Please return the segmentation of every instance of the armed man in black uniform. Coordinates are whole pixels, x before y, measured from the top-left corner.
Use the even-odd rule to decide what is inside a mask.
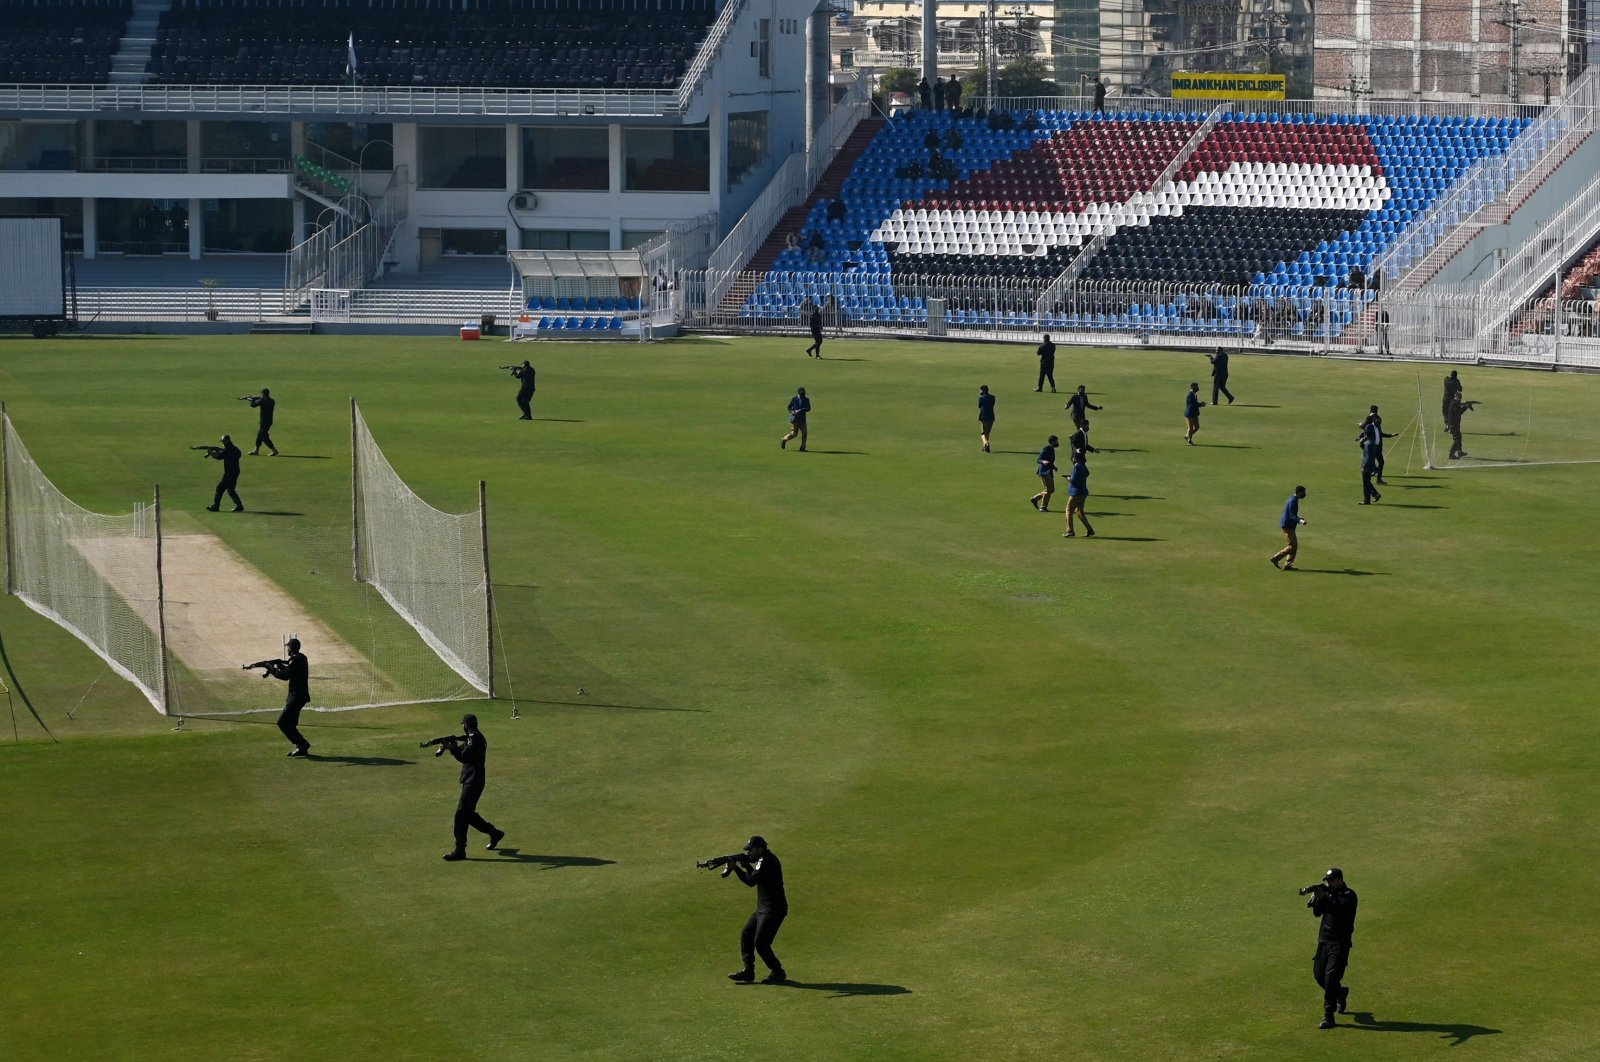
[[[215,512],[219,511],[222,497],[225,492],[235,504],[231,512],[243,512],[244,508],[236,490],[240,469],[241,450],[233,443],[230,436],[225,434],[220,438],[221,446],[207,448],[207,456],[223,462],[223,474],[217,485],[213,503],[207,507],[208,511]]]
[[[295,748],[288,754],[291,758],[308,758],[310,744],[297,728],[301,711],[310,701],[308,659],[300,652],[301,644],[297,638],[290,638],[286,644],[290,654],[286,660],[267,662],[267,672],[274,678],[287,682],[288,686],[285,706],[277,721],[278,727]]]
[[[754,960],[758,953],[770,971],[761,983],[778,985],[787,979],[781,963],[772,948],[772,944],[788,913],[781,863],[776,855],[770,851],[762,837],[752,836],[744,849],[746,859],[734,861],[730,864],[741,882],[756,889],[757,906],[743,928],[741,938],[742,970],[727,976],[735,982],[748,983],[754,981]]]
[[[1335,1027],[1334,1012],[1345,1012],[1349,991],[1341,982],[1347,966],[1357,911],[1357,894],[1345,884],[1341,868],[1334,867],[1327,871],[1322,881],[1301,891],[1312,895],[1306,906],[1322,920],[1313,964],[1314,979],[1323,990],[1324,1016],[1318,1028],[1326,1029]]]
[[[529,360],[525,359],[522,364],[511,368],[511,374],[520,381],[519,389],[516,402],[521,412],[520,419],[532,420],[530,401],[536,390],[536,373]]]
[[[459,777],[461,792],[454,818],[454,849],[443,856],[444,861],[460,861],[466,859],[465,850],[468,826],[488,835],[487,850],[496,850],[505,834],[477,813],[477,806],[486,784],[486,764],[487,742],[478,728],[477,716],[468,713],[461,720],[464,737],[461,741],[450,741],[447,746],[449,752],[462,765]]]
[[[269,388],[263,388],[258,396],[243,396],[243,400],[248,401],[252,407],[258,410],[259,416],[258,432],[251,455],[259,456],[262,445],[267,445],[271,456],[278,456],[279,452],[270,437],[270,430],[274,422],[275,400],[271,397]]]

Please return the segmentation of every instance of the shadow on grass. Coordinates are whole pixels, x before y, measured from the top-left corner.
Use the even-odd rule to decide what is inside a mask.
[[[804,452],[827,455],[869,455],[870,452],[845,450],[820,450],[812,448],[807,448]]]
[[[1350,568],[1340,569],[1315,569],[1300,567],[1295,567],[1294,571],[1310,574],[1330,574],[1352,576],[1386,576],[1390,573],[1377,572]]]
[[[557,418],[540,416],[532,419],[536,422],[555,423],[588,423],[583,419]]]
[[[615,865],[616,861],[594,857],[555,855],[542,855],[526,853],[516,848],[500,848],[488,856],[480,857],[469,857],[469,861],[497,863],[537,864],[546,869],[555,869],[565,867],[595,867],[609,865]]]
[[[327,455],[291,454],[280,453],[276,457],[290,459],[317,460],[327,460],[332,459]]]
[[[6,672],[10,679],[10,687],[22,701],[29,713],[38,725],[53,742],[60,743],[40,716],[20,683],[5,647],[3,637],[0,637],[0,662],[3,662]],[[14,702],[11,705],[14,740],[21,741],[16,727],[14,707]],[[8,690],[7,695],[8,703],[12,700]]]
[[[903,986],[871,983],[829,982],[801,982],[790,979],[783,982],[777,987],[826,992],[830,993],[829,998],[841,998],[867,996],[887,996],[911,994],[911,990]]]
[[[707,709],[701,709],[667,706],[656,706],[612,703],[590,700],[572,701],[519,698],[519,703],[525,703],[592,708],[604,708],[640,711],[684,712],[705,713]]]
[[[387,766],[412,765],[415,761],[394,758],[380,757],[366,757],[332,756],[309,754],[306,758],[313,761],[353,766]]]
[[[1122,448],[1100,447],[1097,452],[1110,454],[1133,453],[1147,453],[1147,450],[1138,448]]]
[[[1259,449],[1262,448],[1258,446],[1239,444],[1226,444],[1203,442],[1193,444],[1198,448],[1215,448],[1238,449]]]
[[[1105,511],[1093,511],[1086,514],[1094,518],[1107,517],[1119,517],[1129,515],[1121,512]]]
[[[1441,510],[1448,509],[1449,506],[1411,503],[1383,503],[1379,502],[1378,504],[1386,508],[1412,509],[1421,510]]]
[[[1157,496],[1099,494],[1095,496],[1103,498],[1119,500],[1139,501],[1148,500],[1164,500],[1164,498]]]
[[[1160,542],[1165,540],[1161,538],[1133,536],[1116,536],[1100,534],[1097,533],[1094,537],[1101,540],[1108,541],[1135,542]]]
[[[825,356],[817,360],[824,360],[838,362],[857,363],[868,362],[870,359],[855,357],[841,357]]]
[[[1261,404],[1233,403],[1227,404],[1235,408],[1272,409],[1278,409],[1282,407],[1277,405]]]
[[[1407,490],[1432,489],[1446,489],[1443,484],[1433,484],[1395,484]]]
[[[1398,1021],[1386,1021],[1377,1019],[1372,1012],[1358,1011],[1351,1014],[1355,1024],[1340,1024],[1338,1028],[1372,1031],[1409,1033],[1432,1033],[1449,1042],[1449,1046],[1459,1046],[1475,1036],[1500,1034],[1502,1030],[1464,1023],[1433,1023]]]
[[[258,510],[246,509],[242,515],[266,516],[271,517],[286,517],[303,516],[304,512],[292,511],[266,510]]]

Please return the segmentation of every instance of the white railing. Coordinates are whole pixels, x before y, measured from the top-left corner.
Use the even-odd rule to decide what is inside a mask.
[[[766,188],[708,258],[706,267],[711,273],[729,276],[746,263],[765,240],[784,213],[805,201],[858,124],[870,112],[870,98],[866,81],[858,76],[850,84],[845,95],[819,127],[812,140],[813,152],[809,157],[805,152],[795,152],[780,166]],[[724,283],[721,294],[728,289]]]
[[[370,217],[351,217],[348,212],[340,211],[328,224],[287,253],[285,286],[294,306],[303,303],[311,289],[361,287],[374,278],[393,238],[408,211],[408,168],[400,164],[391,174],[385,191],[370,208]]]
[[[1483,295],[1434,291],[1382,292],[1330,287],[1283,289],[1164,283],[1078,282],[1060,294],[1055,308],[1039,310],[1041,283],[988,277],[864,276],[854,273],[734,274],[729,288],[751,293],[736,306],[713,294],[717,277],[697,271],[683,276],[681,319],[690,327],[721,331],[802,333],[810,303],[820,307],[828,330],[886,336],[945,335],[979,339],[1035,342],[1043,332],[1060,341],[1100,345],[1212,348],[1221,345],[1291,353],[1449,361],[1478,360],[1508,364],[1565,367],[1590,364],[1537,337],[1592,325],[1593,315],[1577,313],[1558,330],[1550,313],[1514,327],[1504,321],[1483,329],[1491,304]]]
[[[715,248],[718,219],[717,212],[709,212],[691,220],[668,225],[660,234],[635,248],[639,255],[643,276],[653,280],[660,275],[669,278],[682,269],[705,269],[709,256]]]
[[[0,112],[78,114],[117,111],[127,114],[238,115],[380,115],[388,117],[557,117],[561,116],[668,117],[680,114],[678,89],[659,90],[317,86],[131,85],[9,85],[0,85]]]
[[[191,289],[120,287],[116,288],[79,288],[77,292],[78,318],[84,324],[103,322],[254,322],[290,312],[292,305],[281,288],[220,288],[209,290]]]
[[[1594,129],[1597,69],[1591,68],[1575,83],[1567,95],[1547,109],[1518,136],[1503,155],[1481,157],[1373,264],[1371,274],[1381,274],[1384,284],[1395,291],[1417,286],[1417,280],[1428,280],[1460,246],[1468,227],[1503,221],[1510,209],[1500,202],[1525,175],[1551,161],[1560,162],[1557,150],[1573,128]]]
[[[457,325],[467,322],[477,323],[482,317],[493,315],[501,326],[514,321],[524,308],[517,289],[484,289],[480,290],[349,288],[312,291],[310,301],[313,322],[320,323],[384,324],[434,324]]]
[[[686,113],[695,94],[700,91],[702,83],[720,54],[723,47],[744,8],[745,0],[727,0],[680,81],[675,96],[677,110],[681,113]]]
[[[1323,117],[1354,115],[1373,117],[1464,117],[1509,118],[1526,116],[1531,109],[1528,104],[1399,100],[1355,100],[1325,99],[1270,101],[1262,100],[1236,101],[1223,105],[1227,113],[1250,114],[1305,115]],[[1113,97],[1106,98],[1105,109],[1107,115],[1123,112],[1186,114],[1198,115],[1212,109],[1217,101],[1201,99],[1173,99],[1162,97]],[[1079,95],[1007,97],[997,99],[996,106],[1017,111],[1036,110],[1092,110],[1092,98]]]
[[[1600,183],[1589,185],[1529,239],[1508,255],[1504,263],[1489,276],[1478,290],[1490,309],[1480,328],[1492,330],[1514,314],[1544,289],[1558,284],[1560,271],[1589,246],[1600,229]]]

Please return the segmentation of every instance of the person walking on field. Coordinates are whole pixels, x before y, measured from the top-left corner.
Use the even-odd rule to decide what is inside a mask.
[[[1055,456],[1059,441],[1057,436],[1051,435],[1038,455],[1036,473],[1041,482],[1041,490],[1029,499],[1034,508],[1042,512],[1049,512],[1048,503],[1054,491],[1054,483],[1056,471]]]
[[[301,644],[298,639],[292,638],[287,641],[288,659],[266,662],[267,674],[288,684],[285,706],[277,720],[277,726],[294,747],[288,755],[292,758],[308,758],[310,745],[298,729],[301,710],[310,703],[308,659],[300,652]]]
[[[219,512],[222,497],[226,493],[234,503],[233,512],[243,512],[244,508],[236,489],[240,471],[240,460],[243,452],[233,443],[230,435],[226,434],[220,437],[221,446],[209,447],[206,452],[206,456],[221,461],[223,465],[223,474],[216,487],[213,503],[206,507],[209,512]]]
[[[803,452],[807,450],[807,423],[808,415],[811,410],[811,404],[804,387],[800,387],[787,406],[791,425],[790,431],[780,439],[780,449],[786,449],[787,442],[798,436],[800,440],[799,450]]]
[[[519,381],[519,387],[516,403],[520,411],[519,419],[532,420],[531,409],[531,399],[536,391],[536,372],[529,360],[525,359],[522,364],[511,368],[511,375]]]
[[[1198,398],[1200,387],[1199,382],[1192,382],[1189,391],[1186,396],[1184,413],[1187,425],[1185,440],[1188,445],[1194,446],[1193,438],[1199,429],[1200,409],[1207,404]]]
[[[1049,335],[1045,334],[1042,342],[1037,349],[1036,353],[1039,360],[1039,371],[1038,380],[1034,392],[1042,392],[1044,384],[1048,380],[1051,393],[1056,393],[1056,385],[1053,374],[1055,362],[1056,346]]]
[[[813,303],[808,316],[808,325],[813,341],[806,349],[807,356],[815,356],[819,361],[822,357],[821,349],[824,338],[824,321],[821,309],[817,304]]]
[[[1227,390],[1227,383],[1229,375],[1229,355],[1225,348],[1219,346],[1213,355],[1207,355],[1211,365],[1211,373],[1213,384],[1213,393],[1210,405],[1217,406],[1219,393],[1227,398],[1229,404],[1233,404],[1234,396]]]
[[[991,452],[990,443],[990,438],[995,418],[995,408],[996,396],[991,393],[987,385],[981,385],[978,400],[978,417],[980,425],[981,452],[987,453]]]
[[[1085,430],[1088,422],[1087,410],[1102,411],[1103,407],[1092,404],[1089,400],[1085,385],[1079,385],[1065,407],[1075,428]]]
[[[1270,558],[1273,567],[1288,571],[1296,570],[1294,564],[1298,549],[1297,529],[1308,522],[1299,516],[1299,504],[1306,496],[1306,488],[1302,485],[1297,485],[1285,505],[1280,522],[1280,527],[1286,537],[1286,546]]]
[[[486,765],[487,743],[478,726],[477,716],[468,713],[461,721],[464,739],[460,742],[451,741],[446,746],[447,751],[462,765],[459,777],[461,789],[453,825],[454,847],[442,857],[444,861],[462,861],[466,859],[465,849],[469,827],[487,835],[489,839],[485,848],[496,851],[505,834],[482,816],[477,809],[486,785]]]
[[[262,388],[259,396],[245,396],[251,406],[257,409],[259,414],[258,433],[255,440],[254,449],[250,452],[252,456],[259,456],[261,446],[267,446],[271,456],[278,456],[279,452],[270,437],[270,430],[274,422],[275,400],[271,397],[269,388]]]
[[[1087,517],[1084,507],[1088,496],[1087,480],[1089,475],[1085,454],[1080,449],[1072,454],[1072,467],[1068,483],[1068,498],[1066,510],[1066,528],[1063,537],[1076,537],[1075,519],[1082,522],[1086,532],[1086,537],[1094,537],[1095,532]]]

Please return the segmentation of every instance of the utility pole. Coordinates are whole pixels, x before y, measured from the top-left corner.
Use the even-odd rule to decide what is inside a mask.
[[[1505,0],[1504,7],[1505,18],[1494,20],[1496,24],[1506,26],[1508,30],[1509,46],[1507,81],[1507,95],[1512,103],[1520,102],[1520,69],[1521,27],[1536,24],[1537,19],[1523,18],[1520,9],[1520,0]]]
[[[996,72],[995,68],[996,50],[996,0],[988,0],[986,20],[987,24],[987,33],[983,57],[986,70],[986,103],[989,108],[993,108],[996,95]]]

